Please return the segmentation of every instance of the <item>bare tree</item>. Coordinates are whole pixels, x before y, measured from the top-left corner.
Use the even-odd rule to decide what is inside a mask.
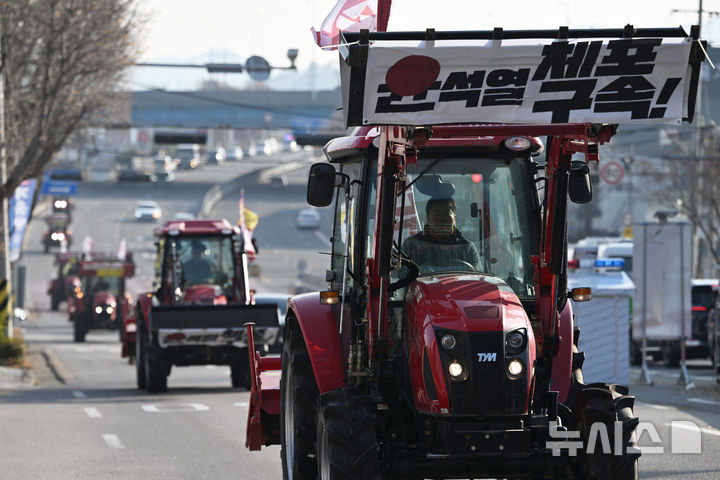
[[[59,151],[70,134],[96,115],[103,115],[105,107],[111,103],[126,70],[134,61],[137,52],[135,40],[139,22],[134,0],[1,0],[0,5],[0,72],[5,78],[6,179],[0,187],[0,196],[7,197],[22,180],[38,176],[55,152]]]
[[[720,265],[720,188],[717,180],[720,173],[720,158],[717,139],[720,131],[712,125],[707,125],[685,130],[684,137],[673,138],[665,153],[664,171],[663,179],[657,182],[654,187],[649,189],[650,198],[667,208],[685,215],[693,226],[695,250],[693,272],[694,276],[717,276],[717,270]]]
[[[125,70],[134,62],[137,21],[136,0],[0,0],[0,122],[0,198],[0,282],[9,290],[8,232],[7,209],[8,200],[19,183],[25,179],[39,176],[44,167],[61,148],[70,135],[95,115],[101,115],[117,91]],[[0,312],[0,322],[7,321],[7,335],[12,336],[11,304],[4,302]],[[0,339],[3,335],[4,325],[0,325]]]

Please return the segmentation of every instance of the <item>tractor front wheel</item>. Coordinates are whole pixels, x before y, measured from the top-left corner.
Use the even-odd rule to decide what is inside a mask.
[[[167,368],[165,356],[163,349],[158,346],[148,344],[144,354],[144,359],[146,388],[149,393],[159,393],[167,391]]]
[[[138,318],[138,329],[136,334],[135,349],[136,380],[138,389],[144,390],[146,387],[145,364],[145,359],[147,344],[147,336],[144,330],[144,322],[142,318]]]
[[[575,418],[586,450],[579,477],[594,480],[614,479],[621,480],[636,480],[638,476],[638,460],[641,452],[637,449],[635,430],[639,420],[633,414],[634,397],[628,395],[628,389],[622,386],[597,383],[582,386],[578,391]],[[592,451],[587,451],[590,441],[593,447]]]
[[[318,389],[306,347],[299,327],[294,319],[289,318],[286,323],[282,359],[280,428],[281,434],[281,455],[284,480],[315,480],[317,476],[317,466],[315,456],[316,420]]]
[[[350,389],[343,389],[324,393],[320,398],[317,425],[317,460],[320,480],[379,480],[378,446],[375,429],[375,409],[370,397]]]

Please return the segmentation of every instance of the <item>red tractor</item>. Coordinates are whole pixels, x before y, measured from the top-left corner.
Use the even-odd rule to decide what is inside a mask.
[[[135,267],[131,254],[127,253],[124,259],[120,260],[116,253],[106,253],[101,253],[84,254],[78,263],[78,274],[81,284],[74,289],[71,301],[68,306],[69,320],[74,323],[74,342],[84,342],[87,333],[92,329],[111,329],[118,330],[122,339],[122,328],[124,316],[131,314],[131,297],[125,292],[125,278],[131,278],[134,274]]]
[[[640,449],[636,448],[634,402],[626,387],[601,383],[585,384],[571,302],[591,300],[590,288],[567,290],[567,204],[591,201],[590,163],[598,163],[598,147],[615,135],[617,123],[641,117],[631,83],[667,85],[662,101],[668,100],[680,118],[692,116],[701,56],[696,27],[689,38],[682,29],[641,30],[573,30],[518,32],[346,32],[340,42],[344,111],[348,125],[360,126],[349,136],[330,141],[324,149],[330,163],[313,164],[308,183],[307,202],[318,208],[336,202],[328,291],[299,295],[289,299],[282,358],[251,357],[253,376],[246,444],[250,450],[280,443],[284,479],[565,478],[636,479]],[[654,59],[677,63],[669,70],[655,69]],[[665,114],[645,112],[645,120]],[[683,92],[689,92],[689,106],[683,104]],[[625,77],[631,70],[647,77]],[[603,103],[621,97],[628,103]]]
[[[137,386],[151,393],[167,391],[167,380],[172,366],[208,365],[230,365],[232,387],[250,387],[247,340],[243,323],[254,322],[260,327],[257,346],[267,351],[279,341],[279,323],[276,305],[253,305],[248,286],[247,261],[239,229],[233,226],[226,220],[188,220],[169,222],[155,231],[157,251],[155,266],[154,290],[138,297],[135,351]]]
[[[65,301],[73,295],[75,287],[79,287],[80,282],[77,275],[78,269],[78,261],[81,255],[77,253],[57,253],[54,264],[57,268],[57,277],[51,280],[49,283],[47,292],[50,297],[50,307],[52,311],[57,311],[61,302]]]

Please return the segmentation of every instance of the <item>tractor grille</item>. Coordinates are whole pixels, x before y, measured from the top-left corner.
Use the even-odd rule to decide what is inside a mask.
[[[502,412],[504,400],[503,390],[505,381],[504,368],[504,351],[502,338],[502,333],[498,332],[479,333],[465,334],[469,344],[466,360],[470,371],[470,378],[464,382],[456,382],[450,381],[451,393],[451,407],[455,415],[481,415]]]

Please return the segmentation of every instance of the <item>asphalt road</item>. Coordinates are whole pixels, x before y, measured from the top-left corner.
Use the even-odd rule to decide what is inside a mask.
[[[244,448],[248,393],[231,389],[227,367],[175,367],[169,378],[169,393],[151,396],[136,389],[134,368],[121,358],[116,332],[91,331],[84,344],[73,343],[71,327],[63,310],[51,313],[45,289],[52,274],[52,255],[43,254],[40,244],[43,222],[32,221],[22,262],[28,267],[28,303],[33,312],[25,333],[38,384],[32,387],[0,389],[0,479],[246,479],[282,478],[278,446],[251,453]],[[650,363],[654,386],[643,385],[638,369],[633,369],[631,391],[637,396],[636,413],[644,424],[641,446],[657,448],[655,452],[646,451],[640,461],[641,479],[718,479],[720,475],[720,395],[708,362],[690,361],[689,371],[696,387],[688,391],[676,382],[680,372],[657,363]],[[214,184],[267,164],[256,161],[209,167],[197,172],[181,172],[176,183],[165,185],[135,184],[81,184],[72,226],[78,248],[85,236],[92,235],[96,250],[115,250],[123,237],[136,259],[138,272],[129,289],[135,293],[148,289],[153,259],[152,230],[156,225],[136,222],[131,215],[137,200],[153,199],[163,206],[163,221],[179,211],[196,211],[203,193]],[[274,191],[267,183],[244,185],[246,205],[261,216],[255,235],[258,240],[260,277],[253,279],[259,290],[288,292],[297,287],[299,276],[307,281],[323,276],[330,258],[317,252],[327,251],[332,208],[321,209],[322,226],[316,230],[301,230],[294,225],[298,210],[305,207],[305,185],[310,158],[292,158],[306,162],[286,173],[288,186]],[[233,222],[237,220],[237,196],[217,204],[214,216],[226,216]],[[58,371],[52,372],[46,367],[47,357]],[[274,158],[269,163],[291,159]]]

